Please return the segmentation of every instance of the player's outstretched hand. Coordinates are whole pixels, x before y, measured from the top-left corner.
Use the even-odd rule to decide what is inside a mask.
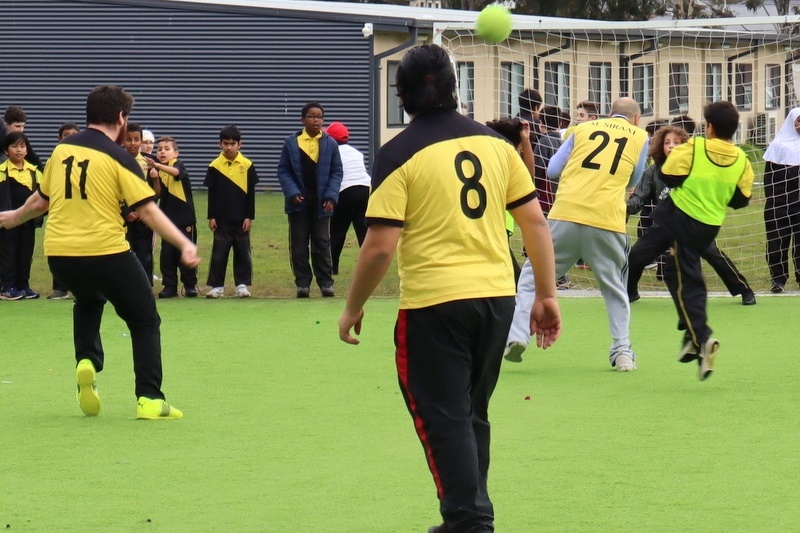
[[[183,248],[181,252],[181,261],[185,266],[190,267],[196,267],[200,263],[201,259],[197,255],[197,247],[192,242]]]
[[[351,336],[350,330],[353,329],[356,335],[360,335],[361,331],[362,322],[364,315],[363,308],[354,314],[349,313],[346,308],[339,320],[339,339],[348,344],[356,345],[360,343],[358,339]]]
[[[537,298],[534,302],[530,321],[531,335],[536,337],[536,346],[547,350],[560,336],[562,324],[561,323],[560,310],[556,298],[544,298],[540,300]]]

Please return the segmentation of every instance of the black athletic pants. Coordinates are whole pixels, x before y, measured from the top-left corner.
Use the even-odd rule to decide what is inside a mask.
[[[766,231],[767,249],[766,257],[770,272],[771,282],[785,286],[790,277],[790,266],[789,258],[791,253],[795,281],[800,282],[800,204],[794,205],[776,205],[775,199],[767,198],[764,215]]]
[[[72,292],[75,298],[73,310],[73,332],[76,361],[90,359],[99,373],[104,367],[104,352],[100,335],[101,320],[106,301],[111,302],[118,316],[125,321],[130,332],[132,346],[136,396],[162,400],[164,396],[161,390],[162,372],[160,332],[160,320],[150,284],[140,263],[131,251],[111,255],[87,257],[66,257],[52,256],[48,258],[49,267],[56,278]]]
[[[667,251],[656,238],[648,239],[647,234],[654,228],[655,224],[651,224],[650,228],[636,242],[629,252],[629,269],[627,291],[630,298],[638,294],[638,284],[646,266]],[[744,276],[729,257],[719,249],[715,241],[712,241],[710,245],[700,252],[700,256],[709,263],[719,276],[732,296],[739,295],[750,289],[748,282]],[[668,262],[672,258],[667,258]]]
[[[764,190],[766,198],[764,215],[766,231],[766,258],[770,273],[771,282],[785,286],[793,270],[795,281],[800,282],[800,167],[775,164],[771,162],[766,162],[764,174]],[[789,264],[791,256],[793,265]]]
[[[154,258],[153,256],[153,231],[147,225],[140,221],[136,221],[127,224],[127,229],[126,238],[130,245],[131,249],[142,265],[152,287],[153,281]]]
[[[334,274],[338,274],[340,256],[344,246],[347,233],[352,223],[359,246],[363,244],[367,229],[365,218],[370,189],[368,186],[359,185],[349,187],[341,191],[330,223],[330,235],[332,258],[332,269]]]
[[[233,272],[235,285],[252,285],[252,261],[250,237],[250,232],[245,233],[242,228],[243,221],[233,222],[221,221],[217,219],[217,227],[213,234],[212,256],[210,262],[207,284],[211,287],[223,287],[230,252],[233,248]]]
[[[692,218],[675,206],[669,197],[657,206],[653,213],[653,224],[642,238],[658,244],[660,250],[672,247],[672,256],[668,258],[664,268],[665,281],[672,297],[678,313],[678,329],[685,332],[696,345],[700,345],[709,339],[712,331],[707,324],[707,290],[703,276],[700,260],[701,255],[713,242],[719,231],[719,226],[713,226],[702,223]]]
[[[396,363],[400,388],[413,421],[437,489],[441,513],[449,532],[493,532],[493,507],[487,491],[487,480],[490,456],[490,425],[488,419],[489,401],[498,379],[503,352],[514,311],[514,297],[502,297],[453,301],[420,309],[400,310],[395,328]]]
[[[331,249],[330,242],[330,217],[319,218],[313,208],[309,208],[293,213],[288,214],[289,230],[290,260],[296,287],[309,287],[312,280],[312,268],[319,287],[333,286]],[[309,243],[310,245],[310,254],[311,264],[309,264]]]
[[[162,276],[162,283],[165,289],[173,289],[177,290],[178,280],[178,272],[180,272],[180,281],[183,283],[184,287],[193,288],[197,286],[197,269],[194,267],[188,267],[181,262],[181,251],[166,241],[162,239],[160,257],[160,268]],[[178,226],[178,229],[190,240],[194,243],[197,243],[196,226],[193,224],[189,226]]]
[[[33,221],[29,221],[17,227],[9,229],[0,229],[0,286],[3,291],[13,288],[18,289],[30,288],[29,284],[33,254],[35,245],[35,227]]]

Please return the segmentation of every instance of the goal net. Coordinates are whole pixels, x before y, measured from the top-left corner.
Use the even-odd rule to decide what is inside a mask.
[[[640,126],[688,115],[698,124],[695,134],[703,134],[703,107],[709,102],[727,100],[736,105],[741,117],[734,141],[748,153],[757,177],[749,207],[730,212],[716,243],[731,258],[756,292],[770,289],[764,219],[763,152],[781,126],[788,111],[797,106],[800,82],[800,39],[791,32],[799,17],[764,17],[741,19],[666,20],[629,23],[515,17],[514,31],[506,42],[489,45],[476,36],[468,24],[437,27],[435,39],[451,52],[456,68],[463,112],[482,122],[519,114],[518,96],[526,87],[540,91],[544,106],[555,106],[575,118],[578,102],[589,101],[597,105],[600,117],[607,116],[612,102],[620,96],[631,96],[642,108]],[[568,274],[573,287],[589,289],[596,286],[590,271],[574,267]],[[656,269],[646,270],[639,287],[641,291],[665,291]],[[716,274],[705,262],[703,268],[710,291],[727,290]],[[628,229],[632,245],[637,237],[638,215],[630,217]],[[517,232],[512,239],[514,251],[521,254],[521,239]],[[791,264],[789,284],[794,284]]]

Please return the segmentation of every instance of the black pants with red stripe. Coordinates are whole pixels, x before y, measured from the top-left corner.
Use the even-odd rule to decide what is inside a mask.
[[[139,261],[131,251],[104,256],[78,257],[49,256],[48,263],[52,273],[75,297],[73,312],[73,332],[76,361],[90,359],[99,373],[104,367],[104,352],[100,334],[101,321],[106,301],[111,302],[117,314],[128,326],[132,344],[136,396],[154,399],[165,399],[161,389],[162,373],[160,321],[150,283]]]
[[[396,361],[399,383],[437,488],[441,513],[448,532],[493,532],[493,507],[487,492],[487,480],[489,464],[490,426],[488,419],[488,404],[498,379],[504,347],[514,312],[514,297],[500,297],[453,301],[419,309],[400,309],[395,329]]]
[[[669,197],[658,205],[653,214],[653,224],[644,237],[664,245],[662,249],[668,247],[672,248],[673,254],[667,261],[664,268],[665,281],[678,312],[678,329],[686,332],[685,337],[689,338],[697,345],[703,344],[710,338],[712,331],[707,322],[707,288],[703,277],[700,259],[702,254],[714,241],[719,231],[720,227],[705,224],[691,217],[676,207]]]

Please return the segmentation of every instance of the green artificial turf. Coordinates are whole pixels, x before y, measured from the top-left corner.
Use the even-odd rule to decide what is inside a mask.
[[[391,338],[397,302],[388,298],[369,302],[359,347],[339,342],[336,324],[344,301],[315,297],[310,299],[182,300],[160,301],[164,354],[164,392],[186,415],[179,421],[136,421],[129,336],[109,306],[102,329],[107,361],[97,380],[103,404],[99,418],[84,418],[75,401],[70,301],[0,302],[2,349],[0,360],[0,530],[41,532],[422,532],[439,521],[435,490],[396,382]],[[671,300],[650,298],[633,304],[631,332],[640,370],[624,374],[611,371],[606,356],[610,342],[602,299],[561,299],[565,332],[549,351],[529,350],[522,364],[505,363],[491,407],[493,450],[490,483],[498,532],[569,531],[791,531],[797,527],[798,423],[797,393],[800,375],[793,332],[796,298],[763,296],[755,307],[742,307],[737,297],[710,300],[710,322],[721,342],[717,371],[706,383],[696,380],[696,365],[675,362],[680,339]]]

